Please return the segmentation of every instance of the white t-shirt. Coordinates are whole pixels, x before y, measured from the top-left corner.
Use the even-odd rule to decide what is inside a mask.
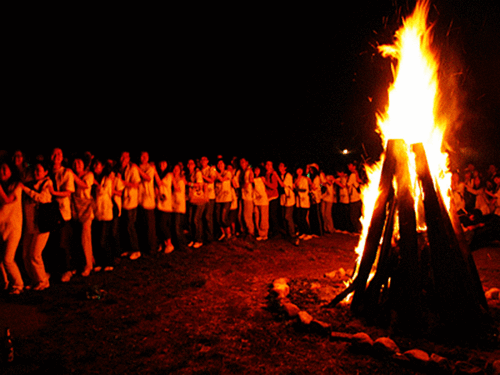
[[[296,182],[297,188],[298,188],[297,207],[304,208],[310,208],[309,187],[309,183],[307,178],[303,176],[301,176]]]
[[[226,170],[222,173],[221,177],[228,178],[224,181],[216,180],[215,183],[215,198],[216,202],[221,203],[226,203],[232,201],[232,195],[231,190],[232,186],[231,183],[232,175],[230,171]]]
[[[284,192],[280,197],[280,205],[283,206],[287,207],[294,206],[295,204],[295,195],[293,189],[293,178],[291,174],[290,173],[286,173],[283,181],[284,185]]]
[[[158,210],[165,212],[172,212],[172,181],[173,177],[172,173],[168,173],[161,179],[162,183],[158,189],[157,202],[157,206]]]
[[[176,190],[174,186],[172,197],[172,211],[176,213],[185,213],[186,211],[186,204],[185,187],[185,183],[184,179],[180,178],[178,181],[178,190]]]
[[[134,187],[124,187],[122,196],[123,208],[128,210],[137,208],[138,204],[138,188]],[[137,165],[130,163],[124,169],[122,173],[122,178],[124,182],[132,183],[137,184],[141,182],[141,180]]]
[[[138,204],[145,209],[150,210],[154,209],[156,205],[155,202],[155,193],[154,189],[155,175],[155,167],[148,163],[145,165],[140,165],[139,167],[144,173],[150,177],[150,181],[142,180],[139,186],[139,199]]]
[[[72,172],[66,168],[62,167],[54,172],[54,178],[56,183],[55,190],[60,192],[63,191],[68,191],[74,194],[75,190],[74,177]],[[55,197],[58,203],[60,211],[62,216],[65,221],[69,221],[71,218],[71,201],[70,196],[66,197]]]

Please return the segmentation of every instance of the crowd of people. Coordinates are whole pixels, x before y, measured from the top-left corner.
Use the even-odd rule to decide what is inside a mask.
[[[150,162],[148,152],[141,152],[137,163],[132,162],[130,152],[121,152],[117,160],[103,159],[88,152],[66,159],[61,149],[55,147],[49,157],[37,156],[31,160],[19,150],[0,161],[0,263],[5,287],[12,294],[19,294],[28,289],[43,290],[50,286],[49,277],[68,283],[78,271],[85,278],[93,272],[108,272],[114,269],[117,255],[135,260],[144,254],[167,253],[187,247],[197,249],[212,241],[226,241],[238,235],[257,242],[280,236],[296,244],[337,230],[358,235],[361,230],[360,220],[362,208],[361,185],[366,182],[354,161],[348,164],[348,170],[340,169],[329,175],[313,163],[288,171],[286,163],[279,163],[276,171],[272,160],[252,167],[246,158],[226,160],[219,156],[212,165],[206,156],[170,165],[165,159],[156,163]],[[25,272],[21,272],[19,265],[20,251]]]
[[[500,241],[500,172],[495,164],[490,164],[485,171],[478,170],[473,163],[469,163],[463,171],[456,171],[452,173],[451,190],[452,202],[464,230],[467,240],[473,249],[477,248],[496,241]]]

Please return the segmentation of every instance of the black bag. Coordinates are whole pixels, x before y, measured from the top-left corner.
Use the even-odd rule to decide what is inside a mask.
[[[41,203],[38,205],[37,216],[37,223],[39,231],[42,233],[53,231],[59,228],[64,224],[64,220],[59,209],[58,201],[54,201],[49,203]]]

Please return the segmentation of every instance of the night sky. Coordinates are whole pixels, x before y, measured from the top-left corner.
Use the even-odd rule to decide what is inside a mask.
[[[245,156],[255,163],[267,159],[290,162],[316,162],[331,166],[341,161],[340,150],[348,147],[357,157],[364,148],[369,159],[377,158],[381,144],[374,132],[376,111],[383,107],[390,78],[390,63],[377,54],[376,45],[390,43],[403,15],[409,14],[414,2],[382,0],[335,3],[337,7],[309,6],[239,4],[230,6],[174,6],[161,11],[153,9],[117,10],[113,13],[100,12],[86,18],[77,13],[55,19],[40,19],[34,24],[22,19],[7,34],[9,70],[5,71],[7,78],[6,126],[14,128],[12,140],[4,135],[0,149],[18,148],[44,151],[56,145],[67,151],[88,149],[113,156],[123,149],[150,151],[154,159],[165,158],[173,162],[203,155]],[[457,157],[498,160],[500,113],[500,9],[496,1],[433,0],[430,17],[435,23],[435,43],[442,53],[443,75],[453,78],[460,101],[453,141]]]

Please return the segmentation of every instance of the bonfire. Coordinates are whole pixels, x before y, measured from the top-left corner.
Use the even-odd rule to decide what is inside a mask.
[[[356,250],[359,255],[357,268],[350,285],[329,306],[333,306],[344,299],[350,302],[352,311],[373,321],[383,320],[406,331],[417,332],[429,332],[437,328],[463,332],[467,329],[474,331],[487,320],[488,308],[474,262],[465,242],[461,240],[460,227],[454,216],[447,193],[450,186],[451,176],[447,169],[448,156],[443,150],[443,139],[449,124],[438,112],[441,95],[439,91],[438,58],[432,48],[432,28],[427,23],[429,1],[419,1],[412,15],[403,21],[402,27],[396,32],[394,44],[379,46],[379,52],[393,62],[393,82],[389,90],[388,106],[378,117],[378,130],[384,143],[385,150],[380,163],[368,171],[370,182],[363,192],[364,202],[363,232]]]

